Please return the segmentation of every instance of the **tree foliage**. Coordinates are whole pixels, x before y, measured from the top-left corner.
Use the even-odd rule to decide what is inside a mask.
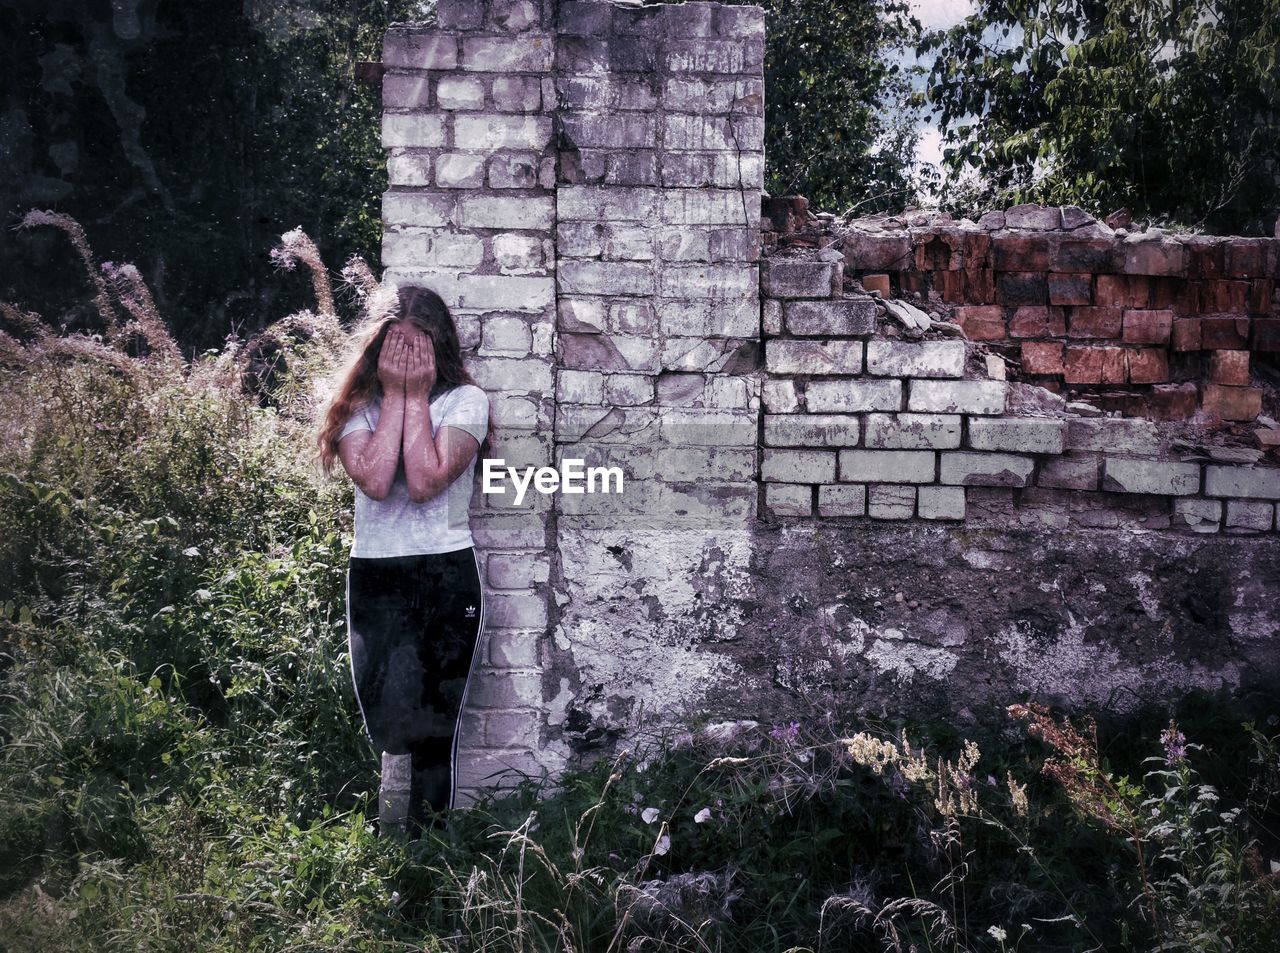
[[[335,260],[356,252],[376,261],[380,236],[379,196],[386,187],[385,159],[378,140],[379,92],[355,81],[354,63],[378,58],[387,23],[415,17],[423,5],[412,0],[185,0],[181,3],[123,0],[111,4],[0,0],[0,244],[0,296],[64,316],[73,326],[85,319],[83,286],[49,280],[73,272],[66,247],[50,235],[16,235],[11,226],[32,206],[71,214],[93,229],[106,259],[133,261],[149,277],[159,305],[187,345],[215,347],[231,329],[246,335],[306,301],[303,285],[281,292],[267,253],[282,231],[303,226]]]
[[[959,207],[1033,200],[1083,205],[1100,214],[1125,206],[1139,216],[1222,231],[1270,234],[1280,203],[1277,158],[1280,153],[1280,0],[978,0],[976,13],[952,29],[928,35],[921,52],[937,51],[929,79],[929,97],[939,112],[945,139],[951,201]],[[977,188],[960,189],[966,171],[976,174]]]
[[[901,208],[918,198],[912,172],[920,96],[911,90],[911,73],[903,58],[906,48],[920,37],[920,22],[910,15],[908,4],[894,0],[865,0],[853,3],[836,0],[764,0],[767,35],[765,66],[766,110],[766,189],[775,195],[797,193],[808,196],[814,206],[841,212],[852,204],[867,212]]]

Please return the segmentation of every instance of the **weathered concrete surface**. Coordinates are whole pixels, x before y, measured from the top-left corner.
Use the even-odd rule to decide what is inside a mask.
[[[563,590],[553,662],[543,676],[552,714],[542,742],[566,763],[614,745],[644,723],[674,721],[695,712],[770,722],[827,710],[849,716],[943,718],[994,709],[1029,696],[1073,709],[1121,713],[1195,689],[1229,688],[1237,697],[1280,694],[1280,539],[1178,536],[1165,533],[1078,529],[1047,535],[1043,529],[895,523],[788,521],[735,532],[574,531],[560,536]]]
[[[544,693],[549,701],[548,740],[567,754],[591,750],[650,720],[664,721],[695,711],[727,685],[743,684],[750,677],[739,661],[717,646],[738,639],[752,609],[757,582],[751,575],[754,534],[747,529],[710,528],[617,530],[562,528],[559,534],[558,620],[552,661],[544,675]]]
[[[709,710],[781,718],[786,712],[819,708],[917,717],[1009,702],[1029,694],[1068,705],[1126,711],[1154,698],[1170,698],[1189,688],[1229,686],[1241,692],[1280,690],[1280,541],[1273,538],[1214,538],[1102,530],[1069,530],[1047,535],[1042,530],[899,524],[791,522],[753,534],[750,601],[735,608],[748,619],[734,641],[703,648],[728,655],[749,678],[722,685],[705,700]]]

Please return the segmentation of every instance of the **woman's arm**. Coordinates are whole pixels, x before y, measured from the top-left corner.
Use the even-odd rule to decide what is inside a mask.
[[[436,375],[433,343],[426,336],[415,336],[409,348],[405,381],[405,402],[403,444],[406,474],[410,497],[415,502],[427,502],[447,489],[467,467],[480,447],[475,437],[461,429],[444,425],[433,438],[429,395],[435,383]]]
[[[378,374],[383,386],[383,395],[378,422],[375,431],[357,431],[342,439],[339,445],[339,455],[347,472],[366,495],[374,500],[383,500],[389,494],[399,463],[406,407],[404,381],[407,353],[407,345],[398,329],[393,327],[388,333],[379,357]]]

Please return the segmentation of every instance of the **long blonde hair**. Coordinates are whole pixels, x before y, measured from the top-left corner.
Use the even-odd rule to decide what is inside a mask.
[[[476,383],[463,364],[456,326],[447,306],[437,293],[423,286],[402,286],[396,292],[395,304],[353,335],[352,354],[338,376],[338,384],[322,416],[322,422],[317,434],[317,459],[326,478],[332,476],[334,459],[338,457],[339,434],[354,412],[382,396],[383,388],[377,374],[378,361],[388,332],[403,316],[432,339],[436,358],[437,384],[452,387]],[[480,448],[482,456],[492,444],[493,425],[491,408],[488,432]]]

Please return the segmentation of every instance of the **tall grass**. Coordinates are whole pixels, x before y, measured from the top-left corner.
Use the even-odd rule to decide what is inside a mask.
[[[948,725],[692,723],[565,774],[551,787],[527,782],[451,814],[445,827],[408,846],[375,836],[377,760],[362,732],[350,682],[342,596],[352,498],[348,482],[321,480],[311,458],[313,423],[355,332],[383,308],[386,295],[362,261],[344,268],[348,298],[335,293],[317,249],[300,231],[286,234],[274,255],[283,268],[305,267],[317,295],[316,309],[284,318],[253,339],[189,358],[172,338],[136,268],[96,262],[82,229],[64,216],[36,212],[27,226],[60,228],[81,254],[102,329],[68,334],[14,304],[0,305],[0,558],[9,571],[0,578],[0,950],[221,951],[277,950],[871,951],[1138,950],[1268,951],[1279,949],[1275,828],[1280,772],[1274,723],[1221,722],[1222,705],[1172,726],[1164,720],[1106,737],[1029,704],[970,739]]]

